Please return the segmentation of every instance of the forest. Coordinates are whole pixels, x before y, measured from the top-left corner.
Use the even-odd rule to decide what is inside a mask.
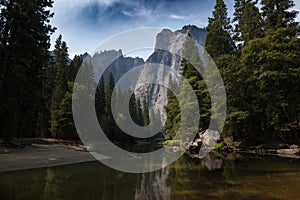
[[[300,27],[296,19],[298,12],[293,10],[294,4],[293,0],[235,0],[233,20],[228,17],[228,9],[223,0],[217,0],[212,15],[208,20],[207,33],[205,49],[211,56],[221,72],[225,85],[227,97],[227,115],[222,136],[231,136],[238,141],[242,141],[247,144],[256,144],[285,141],[289,143],[299,143],[300,125]],[[49,9],[53,7],[53,0],[0,0],[0,136],[6,143],[10,143],[11,139],[17,137],[47,137],[70,140],[78,140],[72,114],[72,90],[76,75],[83,62],[84,55],[77,55],[69,61],[68,47],[61,35],[56,39],[54,51],[50,51],[50,37],[57,29],[51,25],[50,20],[54,15]],[[193,66],[185,58],[181,62],[181,73],[191,84],[197,95],[201,112],[201,119],[199,125],[199,131],[207,129],[210,118],[210,97],[204,80],[194,70],[203,67],[200,57],[186,51],[187,47],[195,52],[199,52],[198,47],[189,35],[186,40],[183,46],[183,55],[199,64],[199,66]],[[131,141],[135,140],[121,133],[116,125],[111,112],[111,97],[115,82],[112,72],[106,81],[103,76],[97,86],[97,93],[95,98],[97,114],[99,121],[103,126],[110,139],[118,141]],[[168,103],[165,107],[167,115],[167,120],[162,132],[165,140],[171,140],[177,132],[180,121],[180,110],[178,102],[172,92],[168,92]],[[132,95],[129,107],[132,118],[139,125],[143,126],[149,124],[150,116],[158,113],[149,113],[146,98],[140,99]],[[130,91],[119,91],[117,95],[130,95]],[[172,76],[169,83],[173,82]]]
[[[260,9],[257,1],[245,0],[235,0],[233,20],[229,19],[227,7],[223,0],[217,0],[213,13],[206,28],[208,33],[206,40],[205,49],[213,59],[219,69],[225,84],[227,99],[227,115],[222,135],[225,137],[232,136],[234,140],[241,141],[245,144],[252,145],[282,143],[299,143],[300,123],[300,57],[299,23],[295,20],[298,12],[292,10],[294,2],[290,0],[279,1],[269,0],[262,0]],[[209,94],[205,82],[195,69],[203,67],[200,58],[196,56],[188,58],[193,59],[193,63],[199,62],[199,66],[193,66],[183,58],[181,72],[190,83],[197,94],[200,107],[201,118],[199,125],[199,132],[207,129],[209,124],[211,108]],[[178,130],[180,119],[180,110],[176,97],[170,93],[168,93],[169,102],[166,108],[168,115],[168,119],[165,126],[165,135],[167,139],[172,139]],[[191,49],[195,52],[199,52],[192,39],[188,37],[183,47],[183,55],[188,57],[184,49]]]

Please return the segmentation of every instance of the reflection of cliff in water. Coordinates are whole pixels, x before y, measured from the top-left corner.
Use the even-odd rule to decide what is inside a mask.
[[[161,170],[162,171],[143,174],[142,177],[140,186],[137,187],[135,195],[135,200],[170,200],[171,198],[171,188],[166,186],[166,181],[168,177],[169,171],[168,173],[168,168],[165,168]]]
[[[201,160],[201,165],[207,169],[211,171],[215,170],[220,169],[222,168],[223,160],[220,158],[216,157],[214,153],[211,153],[209,154]]]

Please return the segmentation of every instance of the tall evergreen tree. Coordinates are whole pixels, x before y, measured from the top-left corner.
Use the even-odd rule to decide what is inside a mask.
[[[62,41],[62,36],[60,35],[56,41],[56,43],[54,53],[54,57],[55,63],[54,67],[55,71],[55,75],[54,86],[51,98],[51,110],[50,108],[51,116],[51,128],[50,128],[52,135],[53,136],[57,138],[60,137],[59,132],[60,127],[62,122],[61,121],[61,112],[60,105],[68,88],[67,87],[66,71],[68,64],[68,59],[67,61],[68,53],[68,49],[66,43]]]
[[[228,15],[227,7],[223,0],[216,0],[216,5],[215,5],[212,18],[209,18],[209,23],[207,27],[207,30],[208,34],[207,34],[205,47],[207,52],[214,58],[224,54],[234,53],[235,51],[235,46],[233,42],[231,37],[232,27],[230,23],[230,19]]]
[[[49,59],[50,35],[54,32],[54,28],[48,23],[53,14],[49,10],[52,6],[53,0],[34,0],[30,1],[12,0],[6,1],[0,1],[0,7],[1,11],[0,20],[0,81],[0,121],[1,133],[3,133],[7,142],[9,142],[10,138],[18,133],[18,135],[25,135],[32,136],[36,130],[36,120],[40,107],[35,105],[40,105],[42,80],[41,80],[43,69],[46,65]]]
[[[258,37],[262,37],[263,36],[262,23],[262,18],[258,8],[256,5],[258,1],[248,0],[235,0],[235,10],[233,22],[235,23],[234,38],[235,41],[240,42],[247,43],[248,41]]]
[[[108,78],[108,81],[105,92],[105,111],[106,115],[105,120],[105,132],[109,134],[112,138],[116,138],[116,129],[113,116],[111,107],[112,105],[112,96],[115,85],[113,74],[111,71]]]
[[[300,75],[299,66],[300,62],[299,58],[300,52],[300,40],[296,37],[289,39],[286,35],[285,29],[277,29],[279,30],[269,32],[264,38],[260,38],[250,41],[248,45],[244,47],[241,59],[243,72],[241,77],[245,77],[244,82],[248,85],[247,94],[247,98],[250,103],[247,108],[250,116],[250,121],[246,124],[251,125],[258,130],[251,130],[254,132],[263,132],[268,139],[270,139],[269,135],[286,137],[296,135],[298,138],[297,132],[299,132],[299,116],[295,113],[299,113],[299,95]]]
[[[59,126],[58,128],[59,138],[63,139],[72,140],[78,140],[79,138],[76,131],[75,124],[73,119],[72,106],[72,90],[74,83],[74,82],[69,81],[68,84],[68,89],[65,94],[64,94],[61,102],[59,106]]]
[[[103,124],[104,123],[105,113],[106,115],[105,108],[106,110],[105,103],[105,90],[104,77],[102,76],[99,82],[96,93],[95,100],[95,105],[98,118],[99,122]]]
[[[75,82],[75,79],[79,69],[81,66],[83,62],[82,56],[76,55],[75,55],[68,68],[67,69],[67,80],[73,82]]]
[[[286,35],[290,37],[294,37],[299,34],[299,22],[295,22],[296,15],[300,12],[293,10],[291,10],[295,5],[293,0],[262,0],[261,5],[262,3],[262,14],[264,18],[264,28],[266,31],[269,30],[276,30],[279,28],[284,28],[286,31]]]
[[[137,102],[135,94],[133,93],[130,99],[129,104],[129,109],[132,120],[133,120],[136,124],[138,120],[137,119],[136,112],[137,114],[137,109],[136,105],[137,107],[136,102]]]
[[[166,112],[167,116],[167,118],[164,126],[162,131],[164,132],[164,136],[165,140],[170,140],[175,136],[179,129],[179,125],[181,118],[180,106],[177,98],[175,94],[170,90],[168,90],[167,93],[168,102],[166,106],[164,108]],[[171,90],[173,88],[178,84],[173,79],[171,75],[170,75],[169,79],[168,86]]]
[[[194,119],[181,119],[181,109],[188,110],[195,106],[199,106],[201,118],[199,122],[199,130],[204,130],[208,128],[210,116],[210,102],[209,93],[205,82],[201,76],[199,72],[204,70],[200,55],[199,49],[196,43],[189,34],[183,45],[183,58],[181,62],[181,73],[183,77],[187,80],[192,87],[196,94],[198,102],[192,102],[189,98],[190,95],[187,95],[187,86],[184,82],[180,86],[180,93],[178,97],[177,97],[170,91],[168,91],[168,103],[165,107],[167,114],[167,120],[164,128],[165,136],[166,140],[172,139],[176,134],[178,130],[181,120],[190,121]],[[170,76],[169,81],[169,87],[173,89],[176,84]],[[179,105],[177,98],[181,99],[181,105]]]
[[[203,72],[204,68],[201,60],[200,53],[199,49],[196,43],[190,35],[188,35],[183,45],[183,58],[181,64],[181,74],[187,79],[189,83],[192,87],[196,94],[200,110],[201,118],[199,124],[199,130],[205,130],[208,128],[210,117],[210,111],[209,113],[210,105],[210,99],[208,90],[205,82],[198,71]],[[185,85],[182,83],[180,93],[181,99],[185,100],[185,106],[195,106],[185,98],[187,97],[186,92]],[[188,107],[184,109],[189,109]],[[185,108],[180,108],[183,109]]]

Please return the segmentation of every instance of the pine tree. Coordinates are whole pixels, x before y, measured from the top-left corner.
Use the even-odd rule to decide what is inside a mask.
[[[212,18],[209,18],[209,23],[207,27],[207,30],[208,34],[207,34],[205,47],[206,51],[210,54],[212,58],[218,57],[219,56],[225,54],[235,53],[235,46],[231,38],[232,27],[230,23],[230,19],[228,16],[227,7],[223,0],[216,0],[216,5],[215,5]]]
[[[183,45],[183,58],[181,64],[181,73],[188,81],[191,86],[196,94],[200,110],[201,118],[199,124],[199,130],[205,130],[208,128],[210,117],[210,111],[209,113],[210,106],[210,102],[209,93],[205,82],[198,71],[203,72],[204,68],[200,56],[200,52],[198,47],[196,43],[191,36],[187,36],[186,40]],[[188,86],[182,83],[180,91],[180,95],[181,99],[185,102],[184,105],[188,107],[184,108],[180,108],[188,110],[195,103],[186,99],[190,95],[186,95],[187,89],[184,87]]]
[[[105,114],[106,112],[105,119],[105,123],[104,128],[105,126],[105,131],[112,139],[116,139],[116,129],[113,116],[111,107],[112,105],[112,96],[115,85],[113,74],[111,71],[108,78],[108,81],[105,92]]]
[[[54,86],[51,98],[51,110],[50,108],[51,116],[51,126],[50,130],[53,136],[57,138],[59,138],[60,137],[59,132],[60,127],[62,124],[61,116],[63,113],[61,112],[60,105],[67,90],[68,89],[66,75],[66,71],[68,64],[68,59],[67,61],[68,53],[68,49],[66,43],[62,41],[62,36],[60,35],[56,41],[56,43],[54,53],[55,67],[54,65],[55,71],[55,77]]]
[[[299,48],[300,44],[300,41],[298,37],[290,38],[286,37],[286,30],[280,27],[277,31],[269,31],[265,38],[260,38],[250,41],[248,45],[244,47],[241,59],[244,81],[248,86],[247,93],[247,99],[250,100],[247,110],[248,109],[250,120],[247,124],[249,126],[253,125],[252,129],[253,132],[263,132],[265,137],[264,139],[270,139],[270,133],[274,136],[292,137],[298,137],[299,127],[297,124],[299,120],[296,113],[299,113],[299,95],[300,75],[299,66],[300,62],[299,58],[300,52]]]
[[[135,94],[133,93],[130,99],[129,104],[129,109],[132,120],[133,120],[136,124],[138,120],[137,119],[136,112],[137,114],[137,109],[136,105],[137,107],[136,102],[137,102]]]
[[[102,76],[99,82],[96,93],[95,100],[96,111],[98,118],[98,119],[102,125],[104,123],[104,119],[106,114],[105,109],[106,109],[105,104],[105,95],[106,97],[105,90],[104,77]]]
[[[168,102],[166,106],[164,108],[167,115],[167,118],[164,126],[162,131],[164,132],[164,136],[165,140],[171,140],[176,134],[179,128],[179,125],[181,118],[180,108],[178,100],[174,93],[170,90],[168,90],[167,93]],[[173,79],[171,75],[170,75],[168,83],[168,87],[171,89],[176,87],[175,86],[178,84]]]
[[[248,0],[235,0],[235,10],[233,22],[237,23],[235,24],[234,37],[235,41],[240,42],[246,43],[250,40],[263,36],[262,23],[262,18],[260,13],[259,10],[256,5],[258,1]]]
[[[49,23],[50,18],[54,15],[49,10],[52,6],[53,0],[34,0],[30,1],[10,0],[0,2],[1,15],[0,16],[0,75],[0,96],[6,98],[1,98],[0,107],[0,121],[1,133],[4,133],[5,139],[8,143],[12,136],[18,135],[33,136],[36,129],[36,120],[40,107],[42,93],[41,89],[42,83],[41,79],[44,67],[46,66],[49,59],[50,35],[55,30]]]
[[[79,69],[81,66],[83,62],[83,60],[81,56],[75,55],[67,70],[67,80],[73,82],[75,82],[75,79]]]
[[[68,84],[68,91],[64,94],[61,102],[59,108],[59,119],[60,125],[58,128],[59,137],[62,139],[71,140],[77,140],[79,139],[75,126],[73,118],[72,107],[72,90],[74,83],[69,81]]]
[[[286,31],[286,35],[290,37],[294,37],[299,34],[299,23],[294,21],[296,17],[299,12],[295,11],[296,10],[291,10],[295,5],[293,0],[262,0],[261,5],[262,3],[262,14],[264,18],[264,28],[266,31],[269,30],[276,30],[279,28],[284,28]]]

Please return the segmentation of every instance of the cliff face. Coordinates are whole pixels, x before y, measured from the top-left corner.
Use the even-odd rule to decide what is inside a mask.
[[[198,43],[200,48],[200,52],[203,52],[203,48],[205,44],[206,33],[206,29],[201,29],[195,26],[185,26],[180,30],[173,32],[171,30],[165,29],[157,35],[156,41],[156,45],[154,53],[147,59],[144,69],[141,71],[134,89],[135,92],[138,97],[143,98],[147,93],[149,105],[152,109],[159,110],[162,114],[164,111],[164,106],[168,103],[167,96],[167,90],[165,87],[158,85],[151,85],[150,87],[144,84],[146,79],[150,79],[155,81],[160,79],[167,87],[169,79],[169,76],[172,75],[173,79],[178,81],[179,77],[178,75],[180,70],[182,50],[182,47],[187,35],[190,34],[193,39]],[[161,64],[169,67],[177,73],[170,73],[162,70],[154,71],[150,68],[155,64]],[[166,116],[163,113],[163,117]]]
[[[92,66],[96,69],[100,66],[105,66],[109,65],[109,66],[106,70],[103,75],[105,79],[105,83],[106,82],[110,72],[112,72],[114,77],[116,83],[125,73],[126,73],[133,68],[144,64],[144,60],[142,58],[138,58],[124,57],[121,50],[118,51],[114,50],[109,50],[111,51],[106,51],[94,54],[95,55],[91,58]],[[100,76],[99,75],[96,71],[96,76]],[[110,62],[113,60],[112,64]],[[100,77],[96,77],[94,78],[98,78]]]
[[[161,81],[166,86],[168,86],[169,77],[171,74],[174,80],[179,81],[179,77],[181,62],[182,48],[188,34],[199,44],[200,52],[203,52],[205,43],[206,34],[206,30],[190,25],[189,26],[185,26],[180,30],[173,32],[171,30],[167,29],[162,30],[157,36],[155,50],[152,55],[148,58],[146,62],[140,58],[136,58],[124,57],[121,50],[118,51],[112,50],[97,53],[90,58],[93,66],[95,69],[99,66],[109,66],[104,74],[105,82],[107,82],[107,78],[110,72],[112,72],[116,82],[127,72],[136,67],[144,64],[143,69],[139,71],[139,75],[134,78],[131,88],[135,91],[136,96],[140,98],[148,97],[149,108],[156,110],[159,110],[163,117],[165,117],[164,111],[164,107],[167,103],[167,89],[160,85],[145,85],[146,80],[151,80],[155,82]],[[153,64],[160,64],[169,67],[173,70],[171,73],[160,68],[156,72],[153,68]],[[96,74],[96,79],[101,78]],[[113,60],[115,60],[111,63],[107,63]]]

